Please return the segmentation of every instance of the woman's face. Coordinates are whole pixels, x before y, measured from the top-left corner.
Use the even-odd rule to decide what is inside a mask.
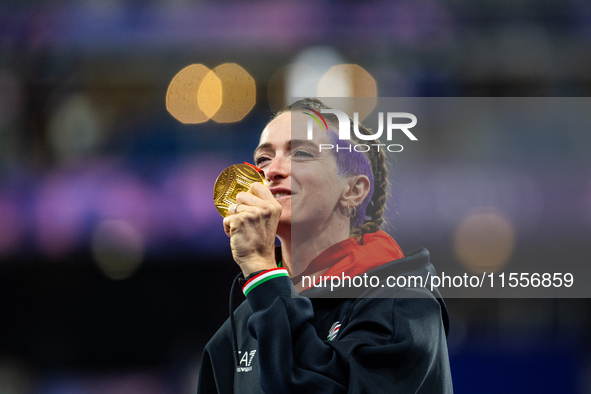
[[[320,151],[319,146],[330,142],[326,134],[315,123],[313,131],[314,137],[311,141],[307,139],[307,122],[309,117],[299,112],[286,112],[274,119],[262,132],[259,145],[254,154],[255,164],[264,171],[267,185],[282,207],[282,211],[278,231],[279,236],[289,236],[292,225],[300,231],[308,231],[321,230],[326,226],[343,220],[338,203],[342,195],[348,188],[346,180],[338,176],[335,159],[330,150]]]

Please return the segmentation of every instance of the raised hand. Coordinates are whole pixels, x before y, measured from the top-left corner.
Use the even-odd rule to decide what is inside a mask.
[[[229,238],[234,260],[238,263],[245,277],[253,272],[276,267],[274,246],[277,228],[282,209],[281,205],[277,202],[268,188],[261,183],[253,183],[248,192],[242,192],[238,194],[236,199],[237,203],[228,207],[228,216],[223,219],[224,229]]]

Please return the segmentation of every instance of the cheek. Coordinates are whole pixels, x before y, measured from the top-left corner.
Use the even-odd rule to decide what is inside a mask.
[[[309,208],[323,210],[332,208],[338,199],[340,187],[339,183],[335,182],[334,178],[328,177],[316,177],[311,179],[305,194],[305,204],[309,204]]]
[[[320,197],[325,194],[326,180],[316,174],[310,173],[301,174],[295,183],[297,184],[296,188],[304,199],[308,202],[312,198],[316,198]],[[292,189],[293,191],[293,184]]]
[[[336,166],[332,166],[331,163],[313,163],[317,165],[306,166],[292,165],[292,175],[291,177],[292,191],[299,194],[296,204],[302,209],[310,210],[319,209],[325,209],[335,204],[342,189],[342,184],[343,180],[339,177],[336,171]]]

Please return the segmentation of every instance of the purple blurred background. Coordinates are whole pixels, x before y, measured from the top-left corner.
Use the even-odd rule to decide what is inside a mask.
[[[212,2],[139,0],[27,1],[5,0],[0,3],[0,367],[0,393],[194,393],[202,347],[226,318],[230,282],[238,270],[231,258],[228,241],[211,197],[215,177],[228,165],[251,159],[259,134],[272,113],[270,103],[275,73],[309,53],[327,53],[344,63],[360,64],[375,79],[380,97],[586,97],[591,91],[591,5],[584,1],[384,1]],[[388,230],[405,250],[427,246],[438,269],[464,270],[454,246],[454,233],[470,209],[493,206],[509,221],[515,234],[509,265],[524,260],[558,264],[562,261],[590,262],[591,216],[590,130],[556,120],[556,125],[500,133],[484,130],[472,133],[459,127],[432,128],[417,147],[397,155]],[[591,302],[587,299],[448,299],[452,323],[449,347],[456,393],[591,393]],[[166,111],[165,99],[170,82],[181,69],[196,62],[212,68],[224,63],[238,63],[256,82],[256,105],[240,122],[181,124]]]

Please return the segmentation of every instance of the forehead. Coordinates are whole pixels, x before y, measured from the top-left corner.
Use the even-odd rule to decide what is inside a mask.
[[[295,139],[308,140],[308,124],[311,120],[313,136],[312,141],[319,144],[329,143],[329,139],[324,130],[322,130],[316,121],[309,116],[301,112],[287,112],[280,115],[267,125],[261,134],[260,143],[264,143],[268,142],[277,144],[286,143]]]

